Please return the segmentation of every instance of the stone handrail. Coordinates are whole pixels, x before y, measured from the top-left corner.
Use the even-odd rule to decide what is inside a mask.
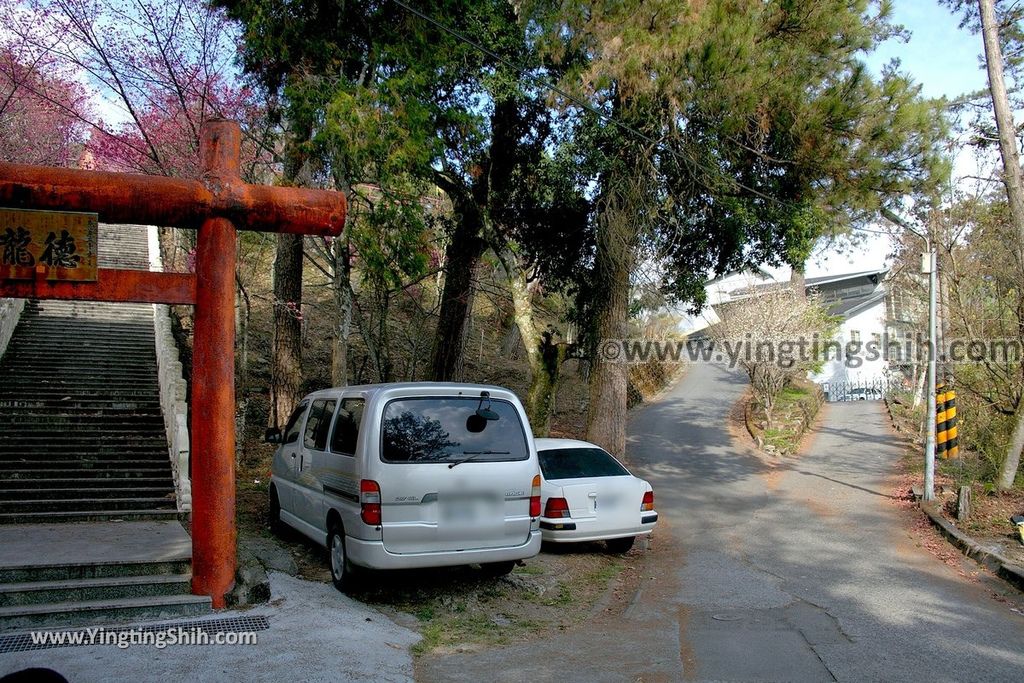
[[[12,299],[2,298],[0,301],[0,357],[2,357],[6,349],[16,327],[20,319],[25,303],[25,299]]]
[[[189,475],[190,441],[188,426],[187,385],[179,358],[179,351],[171,330],[170,308],[164,304],[153,304],[154,314],[155,346],[159,377],[160,401],[167,437],[169,453],[176,490],[178,511],[182,513],[190,512],[192,507],[191,484]],[[156,226],[148,226],[150,271],[163,271]]]

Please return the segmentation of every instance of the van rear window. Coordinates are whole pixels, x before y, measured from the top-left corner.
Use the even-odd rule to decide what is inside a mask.
[[[483,462],[524,460],[530,456],[523,424],[515,407],[507,401],[474,397],[439,397],[435,398],[414,398],[393,400],[385,406],[383,417],[381,460],[390,463],[449,463],[462,461]]]

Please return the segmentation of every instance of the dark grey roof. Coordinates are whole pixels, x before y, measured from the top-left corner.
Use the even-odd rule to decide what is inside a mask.
[[[885,296],[885,292],[875,292],[863,296],[840,299],[829,304],[829,314],[841,316],[845,319],[851,317],[856,314],[876,303],[883,300]]]
[[[757,267],[741,268],[731,270],[705,281],[705,286],[713,284],[733,275],[742,273],[746,271],[755,272],[770,280],[774,280],[773,276],[762,266],[755,266]]]
[[[883,275],[888,273],[888,268],[878,269],[854,273],[822,276],[805,279],[805,286],[809,287],[818,285],[827,284],[869,277],[873,275]]]

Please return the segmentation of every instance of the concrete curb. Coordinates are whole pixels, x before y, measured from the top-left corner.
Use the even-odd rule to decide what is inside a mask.
[[[931,522],[952,544],[962,551],[964,555],[974,560],[1008,582],[1018,589],[1024,591],[1024,567],[1015,564],[999,554],[983,547],[970,537],[958,529],[941,515],[935,503],[921,501],[920,506]]]

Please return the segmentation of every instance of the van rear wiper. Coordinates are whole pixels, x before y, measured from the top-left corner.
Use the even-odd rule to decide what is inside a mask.
[[[457,465],[462,463],[471,461],[482,455],[508,455],[510,451],[499,451],[486,450],[482,451],[464,451],[463,455],[469,456],[460,460],[453,462],[448,465],[449,469],[453,468]]]

